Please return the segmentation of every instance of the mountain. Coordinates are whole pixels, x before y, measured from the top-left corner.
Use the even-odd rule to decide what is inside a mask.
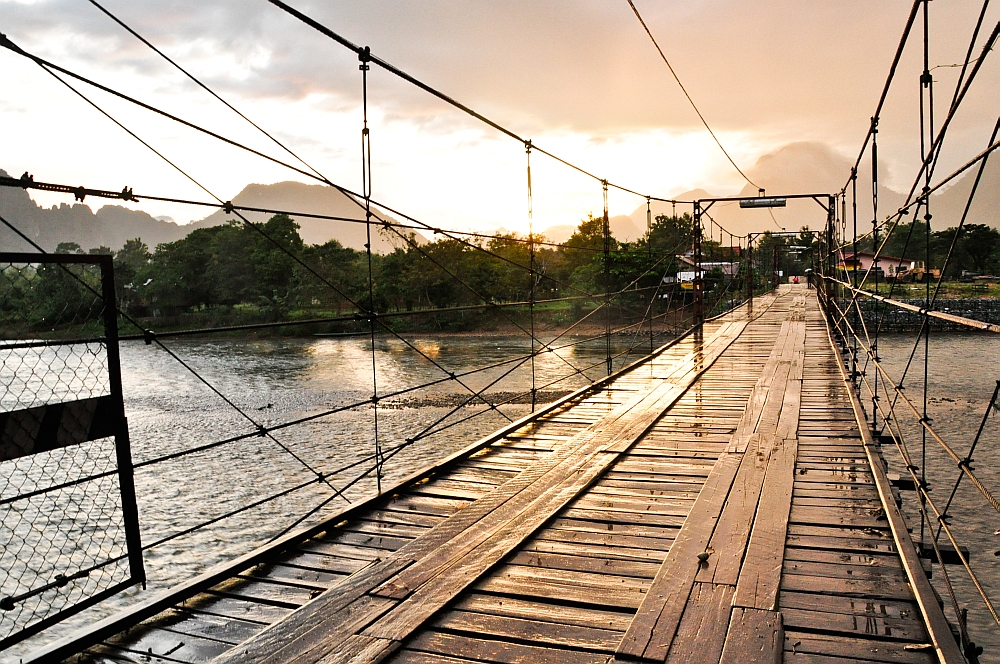
[[[786,145],[772,153],[762,156],[747,172],[749,178],[770,196],[810,193],[816,193],[825,205],[825,194],[839,192],[848,178],[851,161],[825,144],[813,142],[798,142]],[[825,227],[826,211],[812,199],[790,199],[785,208],[741,209],[737,201],[713,203],[708,209],[704,222],[707,232],[717,239],[720,235],[719,225],[738,236],[750,232],[797,230],[804,225],[818,230]],[[870,171],[867,176],[862,168],[858,178],[858,207],[859,233],[869,229],[872,216]],[[758,188],[747,183],[739,192],[709,192],[698,189],[675,195],[677,200],[692,200],[719,197],[758,197]],[[904,196],[879,184],[879,218],[901,206]],[[653,215],[671,213],[674,208],[670,203],[653,202]],[[646,207],[643,203],[629,217],[645,224]],[[676,213],[691,212],[691,205],[677,204]],[[886,173],[880,171],[880,182],[886,181]],[[723,233],[723,242],[728,245],[729,237]]]
[[[220,210],[199,221],[184,225],[154,218],[147,213],[115,205],[105,205],[95,212],[84,203],[62,204],[48,208],[38,206],[24,189],[0,187],[0,214],[47,251],[53,251],[60,242],[75,242],[85,249],[103,246],[118,250],[127,240],[139,237],[150,247],[182,238],[194,229],[221,224],[234,217]],[[364,220],[363,210],[344,194],[331,187],[290,182],[267,185],[250,184],[233,199],[234,204],[267,209],[288,209],[308,214],[319,214]],[[309,244],[321,244],[331,239],[337,239],[345,246],[360,250],[364,248],[366,237],[364,224],[302,217],[297,217],[302,238]],[[34,251],[30,245],[4,226],[0,224],[0,251]],[[377,252],[390,252],[403,241],[394,233],[383,231],[373,232],[372,247]],[[268,213],[246,213],[250,221],[265,221],[273,215]],[[417,232],[416,241],[422,243],[427,240]],[[379,214],[393,222],[392,218]]]
[[[1000,155],[995,155],[988,161],[966,220],[966,224],[985,224],[1000,230]],[[946,189],[942,193],[931,196],[932,230],[955,226],[959,223],[978,171],[978,166],[968,171],[952,186]]]
[[[364,209],[348,196],[333,187],[287,181],[269,185],[249,184],[231,201],[236,205],[248,207],[283,210],[292,210],[305,214],[318,214],[360,220],[365,220]],[[322,244],[331,239],[337,239],[346,247],[362,250],[366,241],[366,224],[291,215],[300,226],[299,234],[307,244]],[[405,242],[394,232],[378,230],[373,226],[372,239],[372,249],[379,253],[389,253],[397,246],[405,246]],[[204,219],[193,223],[189,226],[190,230],[221,224],[233,217],[222,210],[218,210]],[[247,218],[255,222],[265,221],[271,217],[272,213],[244,212]],[[395,224],[396,220],[379,210],[373,209],[379,216]],[[418,243],[426,243],[426,237],[417,232],[416,239]]]
[[[174,223],[158,221],[145,213],[114,205],[103,206],[96,213],[87,205],[81,203],[63,204],[49,208],[39,207],[23,189],[3,187],[0,191],[0,215],[47,251],[53,251],[60,242],[76,242],[86,249],[103,246],[119,249],[126,240],[140,236],[150,245],[172,241],[184,236],[188,231]],[[33,247],[18,236],[4,225],[0,225],[0,251],[36,251]],[[8,175],[1,170],[0,174]]]

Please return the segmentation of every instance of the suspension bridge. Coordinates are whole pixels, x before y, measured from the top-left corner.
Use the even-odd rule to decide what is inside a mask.
[[[978,168],[956,241],[1000,131],[999,120],[984,150],[945,177],[933,178],[948,127],[1000,34],[982,35],[984,4],[946,118],[935,127],[927,54],[928,0],[914,1],[862,149],[841,191],[682,201],[647,194],[607,179],[524,138],[278,0],[270,3],[358,55],[362,92],[360,192],[331,181],[105,8],[93,5],[264,135],[287,156],[276,158],[31,53],[0,34],[0,46],[32,61],[200,188],[206,200],[48,182],[41,176],[1,177],[0,186],[122,201],[161,201],[223,211],[292,266],[302,280],[336,295],[350,312],[207,327],[154,329],[158,321],[127,310],[110,255],[49,253],[8,217],[0,221],[24,251],[0,253],[0,310],[4,311],[0,407],[0,518],[7,538],[0,567],[0,649],[26,643],[73,619],[78,629],[46,639],[23,662],[406,662],[426,664],[541,662],[979,662],[969,611],[1000,628],[1000,618],[951,517],[961,485],[997,513],[1000,502],[972,464],[992,410],[999,410],[1000,381],[968,447],[944,436],[928,414],[931,323],[996,333],[1000,326],[935,308],[954,241],[935,285],[927,278],[923,306],[901,301],[878,264],[889,237],[910,212],[931,227],[931,194]],[[523,254],[504,254],[478,233],[441,229],[372,198],[367,87],[372,67],[396,76],[524,146],[526,160],[528,236],[504,238]],[[366,336],[371,395],[277,422],[267,421],[202,371],[172,341],[180,337],[267,331]],[[357,206],[353,218],[238,205],[222,199],[88,96],[90,87],[340,191]],[[134,459],[119,345],[141,341],[162,353],[237,417],[240,426],[223,438]],[[215,509],[174,532],[152,538],[140,526],[142,475],[207,453],[221,458],[255,440],[305,473],[298,484],[267,480],[252,503]],[[147,552],[177,546],[225,521],[304,493],[316,504],[261,535],[255,548],[165,590],[141,592],[121,611],[79,624],[85,612],[148,580]],[[904,206],[880,217],[878,205],[878,123],[904,50],[922,11],[924,26],[919,168]],[[553,160],[593,181],[604,197],[602,246],[563,248],[533,234],[532,154]],[[501,322],[530,340],[530,351],[464,371],[420,347],[398,322],[471,313]],[[365,225],[365,283],[359,288],[250,220],[251,212]],[[371,247],[372,232],[383,235],[474,302],[423,309],[390,307],[377,294],[384,281]],[[770,209],[796,198],[813,199],[824,211],[820,229],[796,232],[805,273],[790,284],[778,266],[793,250],[782,233],[729,234],[708,212],[719,201]],[[645,242],[619,247],[609,233],[608,190],[691,208],[690,227],[673,247],[653,246],[651,212]],[[371,414],[370,427],[358,432],[357,458],[337,466],[290,441],[290,434],[360,409]],[[516,274],[514,293],[502,299],[417,241],[411,231],[429,231]],[[444,384],[459,390],[458,403],[428,424],[387,430],[385,402]],[[886,368],[878,346],[887,311],[916,313],[922,321],[902,374]],[[388,383],[377,363],[378,340],[389,338],[436,370],[436,379],[403,388]],[[417,455],[423,442],[487,415],[507,422],[478,440],[458,437],[452,454],[429,463]],[[540,250],[586,252],[597,288],[547,272]],[[579,319],[543,336],[536,325],[539,308],[568,302],[583,307]],[[873,172],[871,231],[858,233],[858,176],[867,155]],[[935,463],[955,481],[949,497],[932,496],[927,471]],[[502,399],[489,392],[526,368],[531,382]],[[667,278],[682,254],[693,270],[687,289]],[[542,382],[535,369],[540,357],[554,359],[566,373]],[[922,395],[910,396],[907,375],[923,360]],[[589,346],[604,357],[584,366],[566,350]],[[712,257],[725,260],[733,273],[709,279]],[[875,257],[864,272],[852,259],[864,245]],[[614,261],[641,266],[615,282]],[[402,480],[385,479],[395,464],[405,469]]]
[[[813,290],[789,285],[715,319],[596,384],[541,409],[375,496],[94,626],[85,633],[51,645],[35,657],[56,660],[83,652],[83,661],[109,661],[150,652],[166,661],[264,662],[607,661],[747,662],[814,661],[817,656],[875,661],[926,662],[961,657],[896,504],[878,444],[857,420],[860,408]]]

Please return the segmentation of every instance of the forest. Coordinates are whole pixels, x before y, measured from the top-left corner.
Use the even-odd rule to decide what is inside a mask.
[[[335,239],[321,245],[305,245],[298,232],[298,224],[288,215],[277,215],[261,225],[236,221],[192,231],[184,238],[149,248],[139,239],[130,240],[117,252],[103,246],[86,251],[74,243],[59,244],[58,253],[112,254],[119,310],[147,327],[158,330],[337,317],[344,319],[311,331],[356,332],[367,327],[357,313],[369,310],[395,316],[385,320],[396,328],[452,330],[497,329],[497,325],[524,319],[526,306],[507,306],[502,314],[487,305],[514,305],[534,299],[536,315],[547,325],[566,326],[598,306],[605,291],[619,294],[612,300],[615,320],[641,319],[654,296],[674,298],[674,305],[684,302],[685,294],[676,284],[664,285],[663,278],[691,268],[678,257],[692,247],[693,219],[688,214],[656,217],[647,236],[630,243],[609,238],[607,269],[605,273],[603,219],[588,216],[565,243],[555,245],[536,235],[531,243],[513,233],[484,237],[446,237],[419,244],[400,229],[372,228],[393,235],[397,248],[390,254],[371,254],[344,247]],[[0,309],[35,330],[51,329],[66,315],[67,303],[89,301],[78,281],[59,266],[49,265],[13,276],[9,267]],[[775,281],[778,269],[785,275],[803,274],[815,261],[818,238],[804,231],[797,236],[762,236],[755,246],[755,275],[759,288]],[[1000,272],[1000,233],[986,226],[970,225],[959,236],[945,275]],[[955,228],[927,233],[922,221],[896,227],[886,243],[883,254],[923,260],[929,240],[932,268],[942,266],[955,236]],[[730,281],[717,266],[705,274],[709,302],[739,297],[745,287],[742,275]],[[704,261],[741,261],[740,250],[703,238]],[[77,266],[70,268],[96,287],[96,276]],[[859,244],[859,250],[871,250],[870,239]],[[534,293],[528,268],[534,264]],[[440,309],[462,309],[444,315]],[[658,301],[659,311],[671,305]]]
[[[410,316],[408,321],[393,320],[393,325],[440,329],[475,329],[496,323],[497,315],[482,304],[524,303],[532,299],[531,253],[534,249],[534,300],[541,303],[538,311],[555,324],[570,322],[596,307],[605,291],[632,290],[615,298],[616,315],[623,316],[629,308],[645,308],[664,275],[674,275],[679,268],[676,256],[691,246],[692,222],[689,215],[656,218],[648,238],[631,243],[609,239],[608,273],[605,277],[603,219],[588,217],[565,243],[555,245],[536,235],[531,243],[513,233],[485,237],[447,237],[419,244],[401,230],[373,227],[373,232],[391,233],[397,247],[391,254],[371,254],[344,247],[335,239],[321,245],[306,245],[298,234],[298,224],[288,215],[277,215],[261,225],[237,221],[192,231],[185,238],[150,248],[139,239],[129,240],[118,252],[102,246],[85,251],[75,243],[60,243],[57,253],[113,254],[117,303],[123,313],[155,329],[214,326],[258,322],[353,316],[370,308],[379,313],[414,312],[460,307],[471,308],[454,315]],[[88,300],[78,280],[61,268],[48,264],[29,276],[22,271],[15,280],[10,274],[0,305],[39,330],[50,326],[67,302]],[[74,266],[69,269],[97,289],[95,272]],[[355,331],[359,325],[348,322],[323,328],[328,331]],[[524,312],[514,307],[503,318],[523,317]]]

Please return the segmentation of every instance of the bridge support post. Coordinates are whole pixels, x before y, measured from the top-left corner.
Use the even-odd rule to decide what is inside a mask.
[[[702,209],[699,201],[694,201],[693,206],[693,242],[695,269],[693,284],[693,300],[694,326],[701,326],[704,321],[704,284],[702,274]]]

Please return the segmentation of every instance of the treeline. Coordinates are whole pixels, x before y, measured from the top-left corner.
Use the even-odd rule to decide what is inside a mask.
[[[928,239],[926,222],[918,220],[909,223],[901,223],[895,227],[885,244],[881,255],[901,258],[914,261],[926,261],[929,247],[930,259],[929,268],[942,269],[951,250],[951,256],[943,276],[951,278],[961,277],[964,271],[985,275],[1000,275],[1000,231],[983,224],[966,224],[959,234],[957,227],[931,232]],[[872,251],[873,243],[869,236],[859,243],[859,251]]]
[[[372,254],[370,267],[366,252],[346,248],[334,239],[322,245],[306,245],[298,234],[298,224],[287,215],[276,215],[265,223],[252,225],[231,221],[224,225],[194,230],[184,238],[149,249],[140,239],[130,240],[116,253],[103,246],[88,252],[113,254],[119,308],[133,317],[161,319],[160,328],[174,318],[179,325],[198,318],[216,323],[243,320],[280,320],[350,314],[372,308],[378,312],[414,311],[496,303],[525,302],[531,297],[532,279],[526,267],[531,263],[532,246],[517,234],[499,234],[489,238],[460,240],[446,238],[419,245],[411,238],[390,254]],[[656,286],[666,274],[674,275],[679,268],[676,255],[692,246],[692,220],[686,216],[657,216],[648,238],[626,243],[610,238],[609,277],[605,278],[603,220],[591,217],[581,222],[572,237],[561,245],[545,244],[543,236],[534,237],[535,300],[555,300],[619,290],[635,282],[635,289]],[[65,270],[59,275],[50,268],[39,269],[31,289],[46,302],[24,303],[39,312],[50,311],[68,296]],[[583,298],[555,308],[575,316],[598,303]],[[652,292],[618,298],[619,308],[647,303]],[[78,245],[64,242],[56,251],[64,253],[84,253]],[[447,325],[475,326],[479,321],[473,316],[462,316],[462,322],[447,321]]]

